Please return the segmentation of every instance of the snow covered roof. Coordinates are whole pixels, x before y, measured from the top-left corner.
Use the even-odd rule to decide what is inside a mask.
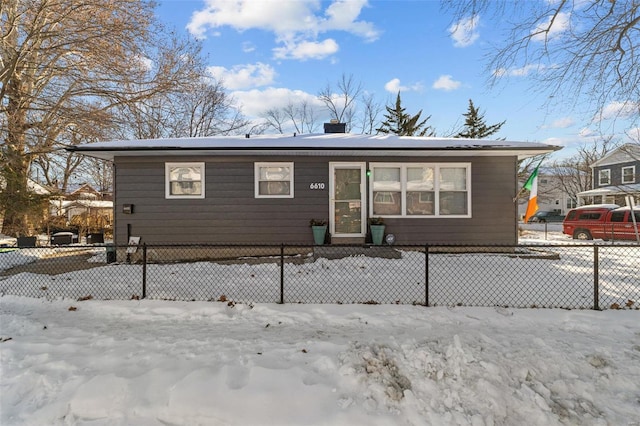
[[[39,195],[47,195],[51,194],[51,191],[40,184],[30,179],[27,180],[27,185],[28,189]]]
[[[614,150],[600,159],[591,164],[590,168],[601,166],[612,165],[631,162],[635,160],[640,160],[640,145],[628,143]]]
[[[51,204],[57,207],[65,208],[75,206],[85,207],[92,208],[113,208],[113,201],[89,200],[50,200],[50,204]]]
[[[516,156],[521,159],[552,152],[562,148],[541,143],[474,139],[415,137],[388,135],[370,135],[335,133],[326,134],[280,135],[221,136],[193,138],[130,140],[92,143],[70,147],[66,150],[112,161],[115,156],[194,155],[272,155],[277,152],[289,155],[338,156],[361,155],[364,151],[367,155],[404,156]]]
[[[632,194],[636,194],[640,193],[640,184],[632,184],[630,185],[626,185],[610,186],[579,192],[577,195],[581,197],[586,197],[602,195],[611,195]]]

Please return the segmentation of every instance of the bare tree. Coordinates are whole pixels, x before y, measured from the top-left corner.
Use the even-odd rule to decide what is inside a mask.
[[[271,108],[263,113],[264,122],[267,127],[272,128],[281,134],[291,129],[300,134],[307,133],[312,133],[316,131],[318,126],[317,119],[317,112],[311,103],[306,98],[296,103],[289,101],[288,104],[281,108]]]
[[[605,137],[588,145],[584,145],[578,148],[576,154],[569,158],[555,161],[551,164],[550,171],[554,176],[560,190],[570,195],[577,205],[577,194],[581,192],[593,189],[593,178],[591,166],[598,160],[602,158],[616,148],[617,144],[615,140],[611,137]]]
[[[495,22],[508,22],[508,33],[503,46],[490,46],[488,69],[492,75],[492,83],[513,72],[529,73],[537,80],[543,83],[535,87],[546,87],[552,97],[575,100],[588,99],[587,109],[596,118],[602,117],[607,105],[615,102],[619,107],[619,114],[637,121],[640,117],[640,20],[640,3],[636,0],[595,0],[586,2],[581,0],[540,1],[518,0],[443,0],[444,6],[453,11],[457,22],[482,15],[493,15]],[[510,21],[515,16],[516,22]]]
[[[376,128],[381,125],[379,117],[384,109],[384,105],[376,101],[373,94],[363,94],[361,98],[362,100],[362,105],[360,126],[362,134],[374,134]]]
[[[353,126],[353,120],[355,116],[356,106],[357,100],[363,91],[362,84],[354,79],[353,75],[342,74],[336,85],[336,89],[329,83],[318,93],[318,98],[325,106],[329,112],[331,118],[339,121],[337,122],[345,123],[347,132],[350,132]]]
[[[246,126],[248,122],[242,115],[239,109],[235,107],[233,98],[228,95],[220,81],[202,81],[199,83],[195,83],[189,90],[178,93],[173,102],[174,120],[173,119],[174,136],[179,137],[183,136],[196,137],[231,134]]]
[[[135,0],[86,0],[78,2],[66,2],[58,0],[5,0],[0,3],[1,32],[0,37],[0,116],[2,145],[0,163],[0,175],[4,183],[0,192],[0,210],[4,212],[3,233],[11,235],[26,234],[29,228],[28,213],[32,195],[26,186],[32,162],[66,144],[87,141],[105,134],[117,124],[113,116],[114,109],[125,104],[143,102],[159,93],[170,92],[194,82],[204,73],[198,44],[177,37],[156,24],[153,3]]]
[[[316,113],[313,107],[306,98],[295,105],[290,102],[283,110],[285,114],[293,125],[297,133],[312,133],[317,129]]]
[[[276,108],[271,108],[266,111],[262,115],[264,120],[267,127],[275,129],[279,133],[283,135],[287,120],[287,117],[285,113],[282,109]]]

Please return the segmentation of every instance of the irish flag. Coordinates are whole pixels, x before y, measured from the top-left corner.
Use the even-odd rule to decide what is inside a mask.
[[[530,190],[530,195],[527,208],[525,215],[524,222],[527,223],[530,217],[534,215],[538,209],[537,198],[537,192],[538,187],[537,182],[539,164],[524,185],[524,188]]]

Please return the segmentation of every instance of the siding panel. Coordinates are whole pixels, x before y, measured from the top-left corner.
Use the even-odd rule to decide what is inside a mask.
[[[313,240],[309,225],[310,218],[329,218],[329,161],[334,160],[349,162],[384,162],[390,159],[382,157],[346,157],[334,158],[315,156],[311,157],[246,157],[185,157],[178,160],[174,157],[116,157],[116,195],[115,204],[116,240],[118,244],[126,243],[128,224],[132,235],[141,236],[144,243],[277,243],[286,242],[310,244]],[[512,244],[517,242],[516,204],[512,201],[516,191],[516,161],[514,157],[414,158],[394,158],[392,162],[472,162],[472,218],[466,219],[425,218],[386,219],[387,231],[396,235],[398,244],[453,243],[493,243]],[[191,161],[205,162],[205,199],[165,200],[164,162],[187,162]],[[295,173],[294,184],[294,199],[254,199],[254,161],[293,161]],[[134,204],[134,214],[122,214],[122,204]],[[309,184],[322,181],[326,186],[324,190],[310,190]]]

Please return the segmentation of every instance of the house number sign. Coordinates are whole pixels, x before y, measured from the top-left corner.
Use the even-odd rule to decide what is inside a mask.
[[[324,190],[325,188],[325,183],[323,182],[314,182],[316,183],[311,183],[309,188],[312,190]]]

